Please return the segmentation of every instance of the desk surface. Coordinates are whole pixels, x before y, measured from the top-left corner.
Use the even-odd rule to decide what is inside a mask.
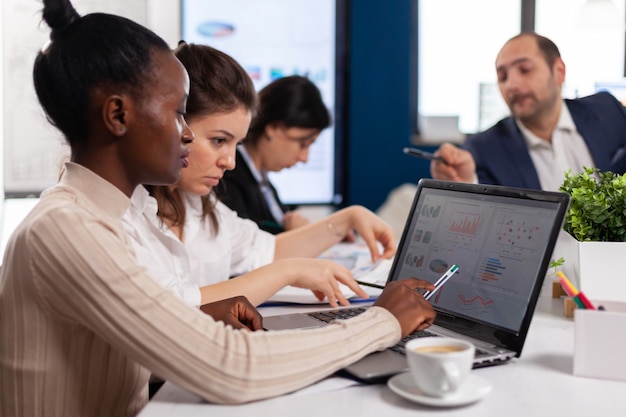
[[[371,385],[359,385],[323,392],[307,391],[242,405],[216,405],[204,403],[200,398],[168,382],[141,413],[139,417],[212,416],[238,416],[265,415],[274,417],[293,416],[296,411],[299,417],[316,415],[337,416],[414,416],[416,412],[423,414],[462,416],[486,416],[529,417],[559,416],[576,417],[601,416],[605,417],[626,416],[626,382],[613,381],[573,376],[574,322],[562,316],[562,301],[541,296],[522,355],[509,364],[473,370],[476,374],[492,383],[493,389],[487,398],[477,403],[461,408],[438,409],[420,405],[397,396],[385,384]],[[263,315],[272,315],[285,311],[275,307],[263,310]]]

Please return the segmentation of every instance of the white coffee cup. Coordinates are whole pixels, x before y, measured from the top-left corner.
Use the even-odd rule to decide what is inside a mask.
[[[405,347],[406,355],[412,377],[416,385],[424,394],[435,397],[442,397],[454,393],[462,384],[471,370],[475,351],[474,345],[470,342],[459,339],[443,337],[427,337],[410,340]]]

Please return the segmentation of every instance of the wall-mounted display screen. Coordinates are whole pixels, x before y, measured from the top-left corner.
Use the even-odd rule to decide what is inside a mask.
[[[290,75],[305,75],[319,87],[323,98],[333,117],[333,125],[322,133],[310,150],[308,162],[277,173],[271,173],[271,180],[278,190],[281,198],[286,204],[339,204],[342,200],[343,190],[341,174],[342,146],[343,127],[342,112],[343,99],[342,95],[344,64],[343,60],[345,43],[343,0],[181,0],[182,38],[189,43],[206,44],[231,55],[246,69],[258,90],[275,79]]]

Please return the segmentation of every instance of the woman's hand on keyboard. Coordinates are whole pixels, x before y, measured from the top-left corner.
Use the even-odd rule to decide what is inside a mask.
[[[434,321],[436,314],[431,304],[425,300],[418,290],[433,290],[434,286],[429,282],[413,278],[409,278],[398,281],[389,282],[377,300],[374,305],[385,308],[397,318],[401,327],[403,337],[417,330],[422,330],[430,326]]]

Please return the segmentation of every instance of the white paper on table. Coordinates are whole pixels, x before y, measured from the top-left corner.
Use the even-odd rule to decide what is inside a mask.
[[[367,246],[364,242],[360,241],[359,242],[347,243],[342,242],[334,245],[319,256],[320,259],[328,259],[341,264],[350,270],[371,264],[371,254]]]
[[[358,268],[355,268],[352,272],[355,279],[356,280],[361,283],[376,285],[383,287],[386,285],[389,274],[393,261],[392,259],[380,259],[374,263]]]
[[[371,255],[367,246],[363,243],[339,243],[322,254],[319,258],[332,260],[350,268],[356,280],[363,282],[372,283],[384,286],[392,261],[387,259],[378,261],[374,263],[371,262]],[[303,304],[327,304],[327,299],[321,301],[316,298],[312,291],[308,289],[286,286],[268,299],[268,302],[279,302]],[[362,286],[363,290],[372,298],[376,298],[383,289]],[[356,294],[346,286],[340,283],[339,286],[343,295],[348,299],[356,297]]]

